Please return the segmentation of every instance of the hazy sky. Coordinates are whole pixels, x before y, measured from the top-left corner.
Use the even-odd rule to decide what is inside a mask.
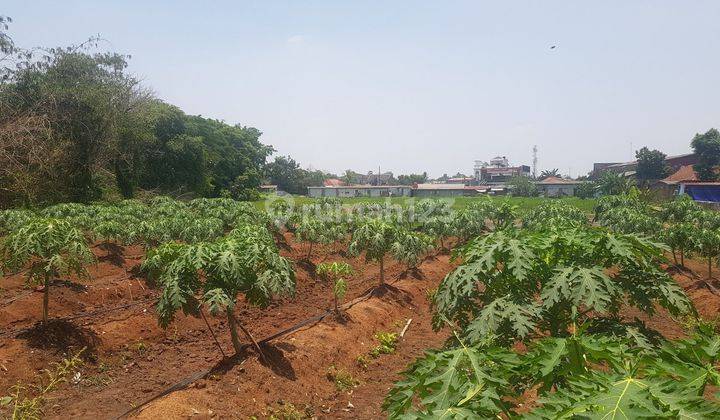
[[[54,1],[2,0],[0,14],[14,17],[11,34],[20,46],[56,46],[77,43],[96,33],[109,40],[108,48],[132,55],[130,69],[163,99],[191,113],[256,127],[264,132],[261,141],[296,159],[303,166],[339,172],[349,168],[362,172],[380,168],[398,173],[427,171],[433,176],[472,171],[473,160],[505,155],[515,164],[532,164],[532,145],[538,145],[539,168],[557,168],[574,176],[587,172],[595,161],[631,161],[633,149],[645,145],[672,154],[687,153],[692,135],[720,124],[720,1],[529,1],[525,2],[437,1],[153,1]]]

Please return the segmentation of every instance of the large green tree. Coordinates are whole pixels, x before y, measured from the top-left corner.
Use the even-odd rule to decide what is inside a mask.
[[[668,175],[668,167],[665,162],[666,155],[658,150],[651,150],[646,147],[639,149],[636,153],[637,164],[636,177],[639,181],[645,181],[661,179]]]
[[[97,42],[92,39],[83,44],[66,48],[38,49],[32,54],[16,47],[6,32],[8,19],[3,17],[0,22],[0,206],[49,204],[64,201],[87,202],[91,200],[133,196],[139,188],[173,194],[190,193],[200,196],[230,195],[236,198],[253,198],[260,183],[262,167],[273,148],[259,143],[260,130],[186,114],[179,109],[155,99],[127,70],[127,56],[97,50]]]
[[[266,164],[264,168],[265,177],[271,183],[277,185],[280,190],[293,194],[307,194],[307,186],[321,186],[324,180],[336,176],[317,170],[308,170],[302,169],[298,163],[289,156],[277,156],[273,161]]]
[[[694,169],[697,173],[701,181],[713,181],[718,179],[718,175],[714,170],[720,163],[720,131],[712,128],[703,134],[696,134],[692,140],[691,145],[695,153],[698,157],[698,163],[694,165]]]

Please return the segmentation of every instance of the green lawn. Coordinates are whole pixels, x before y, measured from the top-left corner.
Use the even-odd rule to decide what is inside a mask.
[[[446,200],[452,203],[453,209],[463,209],[471,203],[483,200],[492,200],[505,201],[517,206],[521,212],[530,210],[547,200],[555,200],[562,201],[571,205],[575,206],[588,213],[592,213],[596,202],[594,199],[582,199],[574,197],[551,199],[540,197],[445,197],[438,199]],[[427,199],[426,198],[404,197],[360,197],[358,198],[342,198],[341,201],[348,205],[360,203],[376,203],[380,204],[385,203],[397,204],[403,206],[407,206],[412,203]],[[294,205],[299,206],[305,204],[310,204],[316,201],[316,199],[304,196],[283,197],[293,201]],[[266,199],[272,200],[276,200],[278,197],[267,197],[254,202],[259,209],[264,209],[266,205]]]

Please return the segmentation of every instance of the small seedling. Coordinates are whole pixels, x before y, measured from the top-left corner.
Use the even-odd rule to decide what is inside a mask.
[[[377,358],[381,354],[390,354],[394,352],[396,348],[397,340],[397,334],[389,332],[381,332],[376,333],[374,337],[380,344],[371,350],[370,354],[373,358]]]
[[[352,275],[353,271],[352,267],[348,264],[344,262],[334,262],[332,263],[322,263],[317,266],[316,272],[322,279],[332,281],[334,282],[333,288],[334,306],[336,314],[340,314],[339,303],[345,296],[347,291],[347,281],[343,278]]]
[[[340,391],[348,391],[356,387],[359,383],[349,372],[344,369],[339,369],[332,365],[328,370],[327,374],[328,378],[335,383],[336,388]]]
[[[367,370],[368,366],[369,366],[370,360],[366,355],[362,354],[358,356],[357,355],[356,361],[357,365],[364,370]]]
[[[38,385],[26,385],[18,383],[12,387],[13,393],[8,396],[0,397],[0,407],[8,406],[9,408],[12,404],[12,419],[38,419],[42,417],[43,411],[43,406],[46,400],[46,395],[56,389],[61,383],[66,382],[73,372],[77,373],[77,369],[82,366],[83,362],[81,356],[85,349],[85,347],[72,357],[64,359],[58,363],[54,363],[52,368],[43,370],[43,374],[38,379]],[[27,397],[23,394],[35,394],[31,397]]]

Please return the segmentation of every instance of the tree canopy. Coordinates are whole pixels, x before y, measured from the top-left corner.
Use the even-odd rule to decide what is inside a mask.
[[[664,178],[668,173],[668,167],[665,162],[666,155],[658,150],[651,150],[646,147],[639,149],[636,153],[637,164],[636,177],[639,181],[655,180]]]
[[[191,193],[198,196],[218,196],[227,194],[242,199],[253,198],[260,183],[263,163],[274,149],[259,142],[261,132],[257,129],[186,114],[176,107],[158,100],[127,69],[129,56],[99,50],[96,38],[72,47],[44,49],[35,54],[18,49],[6,33],[8,18],[2,18],[0,38],[0,81],[0,206],[49,204],[66,201],[83,202],[118,197],[131,198],[139,190],[152,190],[164,193]]]
[[[720,163],[720,132],[713,128],[702,134],[696,134],[692,140],[691,145],[698,158],[699,162],[694,165],[694,169],[697,173],[701,181],[713,181],[718,179],[718,175],[714,170]]]

